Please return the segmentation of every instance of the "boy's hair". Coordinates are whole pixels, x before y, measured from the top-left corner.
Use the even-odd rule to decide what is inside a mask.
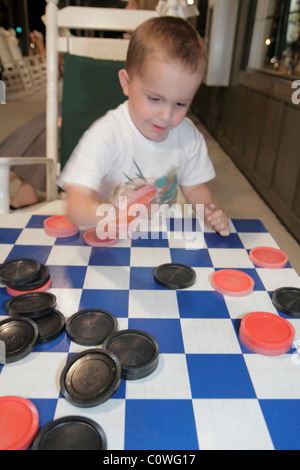
[[[131,38],[128,49],[126,63],[126,68],[129,75],[133,73],[138,73],[142,66],[146,58],[159,59],[169,61],[179,61],[193,73],[199,70],[204,74],[206,66],[206,57],[204,44],[199,34],[193,26],[187,21],[177,17],[165,16],[152,18],[146,21],[137,28]]]

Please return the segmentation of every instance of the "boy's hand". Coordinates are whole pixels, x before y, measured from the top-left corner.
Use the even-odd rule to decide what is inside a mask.
[[[207,227],[218,232],[222,236],[229,236],[230,232],[229,223],[228,218],[222,209],[218,208],[215,204],[212,203],[205,206],[205,210],[204,214]]]

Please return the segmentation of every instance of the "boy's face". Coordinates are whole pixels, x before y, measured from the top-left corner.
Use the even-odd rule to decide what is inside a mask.
[[[139,73],[134,73],[130,77],[125,69],[119,71],[119,78],[124,93],[129,99],[129,108],[132,120],[139,131],[147,138],[156,142],[162,142],[167,138],[169,131],[179,125],[185,116],[196,92],[201,82],[201,76],[200,72],[193,73],[185,69],[183,65],[176,61],[170,62],[151,59],[146,61]]]

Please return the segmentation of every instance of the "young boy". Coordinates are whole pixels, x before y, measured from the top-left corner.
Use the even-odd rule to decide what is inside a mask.
[[[186,115],[190,105],[205,73],[205,53],[202,41],[195,29],[187,21],[173,17],[156,17],[145,22],[133,33],[127,55],[126,68],[119,71],[119,78],[124,94],[128,99],[115,110],[111,111],[94,123],[84,135],[74,151],[60,178],[59,184],[67,191],[67,215],[76,225],[96,225],[100,219],[96,214],[99,205],[106,202],[116,205],[120,195],[125,195],[131,198],[135,191],[145,186],[156,189],[152,202],[172,205],[176,201],[177,185],[179,185],[188,204],[205,204],[205,224],[223,236],[229,235],[229,224],[225,213],[215,205],[210,191],[205,183],[215,177],[213,166],[208,156],[206,145],[202,136]]]

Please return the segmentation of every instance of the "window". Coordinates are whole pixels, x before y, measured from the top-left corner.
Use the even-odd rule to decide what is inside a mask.
[[[253,27],[253,31],[250,49],[248,65],[250,68],[293,77],[300,77],[300,0],[258,0],[256,10]]]

